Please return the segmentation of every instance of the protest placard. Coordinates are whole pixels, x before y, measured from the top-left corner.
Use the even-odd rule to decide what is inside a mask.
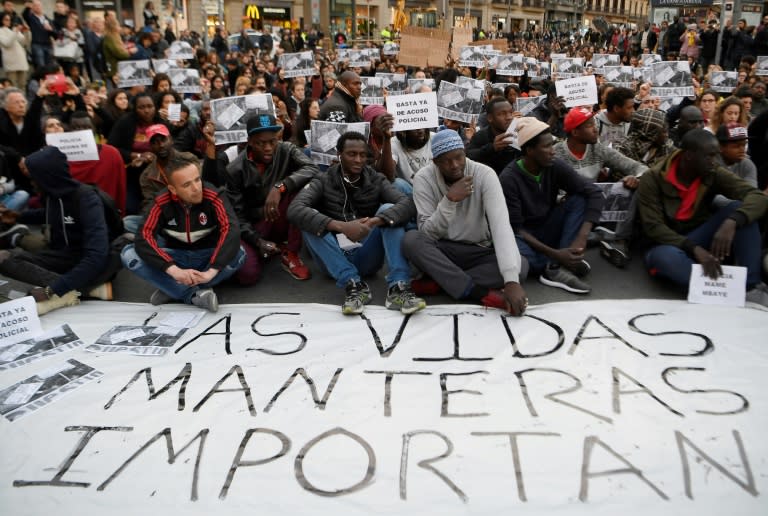
[[[696,263],[692,267],[688,295],[689,303],[735,306],[745,306],[747,271],[746,267],[722,265],[722,273],[717,279],[713,279],[705,274],[701,265]]]
[[[7,357],[5,348],[3,347],[32,338],[42,333],[42,330],[38,316],[36,304],[34,298],[30,296],[20,298],[0,304],[0,342],[2,342],[2,347],[0,347],[0,362],[3,362],[3,357]]]
[[[169,59],[151,59],[152,67],[156,74],[161,73],[165,73],[167,74],[170,69],[179,67],[177,60]]]
[[[25,340],[14,342],[14,339],[3,338],[0,348],[0,371],[17,368],[35,361],[76,348],[85,344],[72,330],[67,323],[29,338],[29,333],[23,333],[27,336]],[[32,310],[36,309],[33,303]]]
[[[371,58],[368,53],[368,52],[363,49],[350,49],[347,54],[347,58],[349,61],[347,66],[351,68],[370,68],[371,64]]]
[[[665,112],[669,111],[673,107],[680,104],[684,97],[673,97],[658,97],[659,101],[658,109]]]
[[[650,81],[652,84],[652,94],[660,97],[669,96],[693,96],[694,92],[690,67],[688,61],[663,61],[654,63],[650,67]]]
[[[179,122],[181,119],[181,104],[173,103],[169,104],[167,109],[168,113],[168,121],[173,122]]]
[[[384,105],[384,94],[383,77],[376,77],[362,76],[361,79],[362,83],[361,88],[361,94],[358,101],[363,105],[371,105],[373,104]]]
[[[437,92],[437,98],[438,112],[439,116],[452,120],[470,123],[476,120],[483,108],[483,100],[484,90],[469,87],[465,87],[446,81],[442,81]]]
[[[756,69],[755,74],[761,76],[768,76],[768,56],[756,56]]]
[[[474,37],[472,28],[468,26],[459,27],[455,25],[452,31],[451,56],[454,61],[458,61],[460,56],[461,48],[472,45]],[[443,66],[446,61],[443,60],[439,66]]]
[[[633,88],[633,82],[635,81],[634,68],[630,66],[605,66],[603,70],[604,79],[611,84],[620,87]]]
[[[451,37],[450,31],[433,28],[406,26],[400,32],[400,52],[398,56],[398,63],[423,68],[430,66],[444,66],[449,52]]]
[[[370,124],[366,122],[354,123],[343,123],[312,120],[310,130],[310,150],[312,159],[316,164],[323,165],[330,165],[333,161],[338,159],[338,154],[336,146],[339,137],[343,134],[349,131],[353,131],[363,134],[367,141],[370,133]]]
[[[437,98],[435,91],[427,93],[422,93],[401,95],[393,97],[387,97],[386,102],[387,112],[393,115],[395,121],[393,131],[403,131],[415,129],[430,128],[435,128],[439,125],[438,121]]]
[[[398,44],[393,42],[385,42],[382,48],[381,54],[387,56],[396,56],[400,52],[400,48]]]
[[[479,89],[484,91],[488,83],[482,79],[476,79],[461,75],[456,78],[455,84],[466,88],[470,88]]]
[[[522,54],[505,54],[494,57],[492,60],[492,65],[496,70],[496,75],[507,76],[522,76],[524,73],[526,63]]]
[[[170,68],[167,74],[170,76],[173,89],[179,93],[201,93],[201,88],[199,70],[192,68]]]
[[[152,77],[150,71],[150,60],[138,60],[136,61],[118,61],[117,66],[118,88],[129,88],[133,86],[148,85],[152,85]]]
[[[61,133],[46,133],[46,144],[56,147],[67,156],[67,160],[72,162],[83,161],[91,161],[99,159],[98,150],[93,131],[89,130],[83,130]]]
[[[587,106],[591,106],[598,103],[597,87],[594,74],[566,79],[556,81],[556,93],[558,97],[564,97],[566,103],[566,107]]]
[[[622,181],[610,183],[596,183],[596,186],[602,190],[604,200],[600,218],[600,222],[619,222],[626,219],[631,201],[631,196],[633,192],[625,187]]]
[[[641,67],[651,67],[652,64],[662,61],[662,56],[658,54],[641,54],[639,57],[639,63]]]
[[[522,113],[523,116],[529,116],[532,111],[541,104],[547,100],[547,95],[538,95],[540,96],[526,97],[517,97],[515,104],[515,111]]]
[[[591,61],[594,73],[600,75],[605,75],[605,67],[616,67],[621,65],[620,58],[619,54],[593,54]]]
[[[411,93],[421,93],[421,89],[426,86],[432,90],[435,90],[435,80],[431,78],[426,78],[422,79],[408,79],[408,86],[407,91]]]
[[[312,51],[306,51],[304,52],[283,54],[279,56],[278,65],[283,71],[285,78],[312,76],[316,74],[314,56]]]
[[[382,87],[387,90],[388,95],[400,95],[405,94],[408,86],[406,73],[390,73],[376,72],[375,77],[382,79]]]
[[[252,94],[254,95],[237,96],[211,100],[211,119],[215,125],[215,132],[216,144],[238,143],[247,141],[247,120],[252,116],[263,114],[275,115],[275,111],[272,96],[265,94]]]
[[[480,68],[484,66],[486,58],[485,48],[481,46],[465,46],[460,48],[458,64],[462,67],[475,67]]]
[[[719,92],[728,93],[732,92],[738,85],[738,71],[711,71],[709,81],[712,89]]]
[[[564,79],[582,76],[584,72],[583,63],[583,58],[553,58],[551,62],[553,72],[557,73],[558,79]]]
[[[188,42],[177,40],[172,43],[169,48],[167,52],[167,58],[174,60],[189,60],[194,59],[194,50]]]

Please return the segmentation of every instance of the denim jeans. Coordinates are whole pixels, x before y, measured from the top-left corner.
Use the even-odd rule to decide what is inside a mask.
[[[525,227],[525,230],[547,246],[559,249],[569,247],[578,234],[584,220],[586,201],[583,196],[568,196],[565,202],[558,205],[552,209],[548,217],[542,225],[536,228]],[[524,240],[521,235],[515,235],[520,254],[528,260],[531,272],[540,273],[547,266],[551,259],[545,255],[533,250]]]
[[[381,226],[372,229],[360,247],[347,251],[341,249],[335,235],[329,232],[322,236],[307,232],[302,232],[305,244],[318,263],[322,266],[329,275],[335,279],[338,287],[342,288],[351,280],[360,281],[362,277],[370,276],[380,269],[386,259],[388,270],[386,277],[387,285],[391,286],[401,281],[410,282],[410,268],[402,252],[401,245],[406,230],[402,227]],[[385,204],[380,207],[377,214],[389,208],[392,204]]]
[[[15,192],[7,194],[0,195],[0,204],[2,204],[8,209],[16,211],[23,211],[30,196],[25,190],[16,190]]]
[[[31,52],[33,63],[37,69],[39,69],[53,62],[53,53],[52,46],[48,44],[31,43]]]
[[[692,268],[694,261],[685,251],[675,246],[667,245],[661,245],[651,248],[646,254],[645,259],[646,265],[651,275],[666,278],[681,286],[688,287]],[[747,267],[747,288],[751,288],[760,282],[761,239],[757,221],[736,230],[733,242],[731,255],[736,265]],[[738,201],[734,201],[720,209],[706,222],[687,234],[686,238],[705,249],[709,249],[714,235],[725,219],[742,204]]]
[[[198,290],[210,288],[231,277],[243,263],[245,258],[245,251],[241,247],[235,258],[226,266],[209,282],[205,284],[190,286],[182,285],[165,272],[150,266],[139,257],[135,250],[135,246],[131,244],[123,249],[121,256],[124,266],[172,298],[182,301],[187,304],[191,304],[192,297]],[[204,271],[208,270],[213,249],[187,250],[164,248],[163,250],[171,256],[177,266],[183,269],[195,269],[199,271]]]

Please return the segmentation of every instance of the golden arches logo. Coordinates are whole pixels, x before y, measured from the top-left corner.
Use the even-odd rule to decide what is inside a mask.
[[[251,4],[246,6],[246,11],[245,15],[249,18],[256,19],[260,19],[260,12],[258,6],[256,5]]]

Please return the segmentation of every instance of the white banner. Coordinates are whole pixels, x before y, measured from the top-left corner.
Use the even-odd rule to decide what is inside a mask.
[[[87,353],[80,348],[0,373],[0,390],[17,402],[34,404],[23,418],[0,420],[0,494],[4,515],[67,514],[109,516],[145,514],[201,515],[222,514],[317,515],[321,514],[476,515],[496,514],[598,516],[765,514],[768,479],[768,380],[766,376],[768,311],[657,300],[581,301],[530,307],[526,318],[506,317],[501,311],[466,305],[432,306],[410,318],[376,305],[367,307],[364,317],[344,317],[337,306],[307,304],[225,305],[186,332],[167,355],[153,357]],[[153,312],[194,310],[190,307],[91,301],[45,315],[45,326],[68,323],[88,345],[115,325],[151,325]],[[53,403],[34,399],[42,391],[68,389],[70,382],[78,386]]]
[[[422,93],[403,95],[392,97],[387,97],[386,102],[386,109],[395,119],[393,130],[398,131],[427,128],[434,128],[438,127],[437,97],[435,92]]]
[[[598,96],[596,83],[594,75],[582,76],[569,79],[558,80],[555,82],[556,88],[556,93],[558,97],[564,97],[568,108],[579,106],[591,106],[598,103]]]
[[[47,145],[56,147],[67,156],[67,160],[72,162],[83,161],[94,161],[99,160],[98,150],[93,131],[89,130],[82,130],[62,133],[50,133],[46,134],[46,141]]]

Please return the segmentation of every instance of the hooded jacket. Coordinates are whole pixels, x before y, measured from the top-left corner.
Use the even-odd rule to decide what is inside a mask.
[[[33,180],[44,195],[43,208],[36,210],[26,210],[19,218],[19,222],[44,223],[48,225],[50,233],[49,248],[56,250],[67,249],[80,257],[79,263],[64,274],[50,286],[57,295],[62,295],[71,290],[80,290],[92,284],[96,277],[100,275],[108,264],[110,242],[102,201],[92,189],[81,188],[82,184],[71,177],[66,156],[57,147],[47,147],[26,157],[26,165]]]

